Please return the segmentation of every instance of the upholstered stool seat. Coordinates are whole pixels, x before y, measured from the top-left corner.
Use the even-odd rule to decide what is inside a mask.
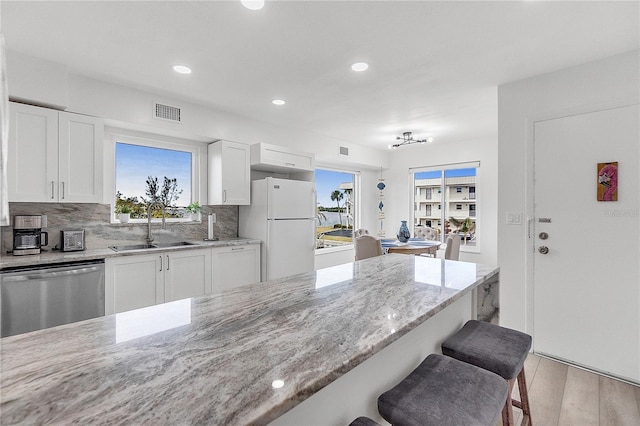
[[[508,392],[507,383],[499,376],[488,371],[443,355],[431,354],[420,365],[397,385],[378,398],[378,410],[382,417],[395,426],[413,425],[417,426],[440,425],[480,425],[495,426]]]
[[[503,422],[505,426],[513,424],[513,418],[512,405],[522,409],[524,415],[522,424],[531,424],[530,411],[524,371],[524,363],[528,355],[532,342],[531,336],[521,332],[485,322],[470,320],[459,331],[447,339],[442,345],[443,354],[482,368],[502,376],[509,384],[509,396],[505,403],[503,411]],[[512,400],[510,395],[517,377],[521,401]]]
[[[357,418],[348,425],[351,426],[381,426],[380,424],[371,419],[367,417],[362,416]]]

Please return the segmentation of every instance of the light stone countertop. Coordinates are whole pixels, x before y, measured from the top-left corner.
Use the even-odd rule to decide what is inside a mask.
[[[192,240],[185,240],[193,245],[125,251],[117,252],[108,248],[66,252],[58,251],[44,251],[40,254],[36,255],[29,255],[15,256],[8,254],[0,256],[0,270],[13,267],[20,267],[46,265],[68,262],[89,261],[114,257],[129,256],[161,252],[191,250],[204,248],[219,247],[252,244],[260,244],[261,240],[239,238],[212,241]],[[136,242],[132,240],[131,244],[144,243],[144,241]]]
[[[1,339],[1,424],[265,424],[284,413],[416,327],[479,285],[498,278],[498,267],[399,254],[390,254],[285,278],[241,287],[215,295],[183,300]]]

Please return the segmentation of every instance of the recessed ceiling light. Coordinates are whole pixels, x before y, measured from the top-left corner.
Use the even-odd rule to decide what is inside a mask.
[[[183,65],[174,65],[173,68],[174,71],[181,74],[189,74],[193,71],[188,67]]]
[[[259,10],[263,8],[264,6],[264,0],[241,0],[242,5],[248,9],[253,10]]]
[[[271,101],[274,105],[281,106],[285,104],[286,102],[284,100],[280,99],[275,99]]]
[[[353,64],[352,63],[351,68],[352,70],[357,72],[361,72],[367,70],[369,66],[368,63],[364,62],[357,62]]]

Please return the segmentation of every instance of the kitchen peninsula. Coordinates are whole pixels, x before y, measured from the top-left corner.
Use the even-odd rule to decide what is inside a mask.
[[[415,256],[392,254],[238,288],[215,295],[183,300],[2,339],[1,344],[1,424],[35,423],[174,424],[274,424],[299,423],[348,423],[357,413],[375,415],[375,397],[404,371],[409,372],[427,354],[435,351],[441,339],[475,314],[472,292],[479,285],[498,285],[497,267]],[[372,372],[378,358],[387,364],[384,369]],[[342,398],[342,404],[333,405],[330,398]],[[369,383],[361,381],[362,374],[370,378]]]

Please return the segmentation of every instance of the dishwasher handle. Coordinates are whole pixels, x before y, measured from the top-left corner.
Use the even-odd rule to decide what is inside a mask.
[[[17,270],[2,274],[2,278],[4,282],[12,282],[34,280],[41,280],[41,279],[58,277],[87,274],[94,272],[102,271],[105,266],[101,263],[97,264],[78,266],[67,266],[59,268],[46,269],[42,269],[22,271]]]

